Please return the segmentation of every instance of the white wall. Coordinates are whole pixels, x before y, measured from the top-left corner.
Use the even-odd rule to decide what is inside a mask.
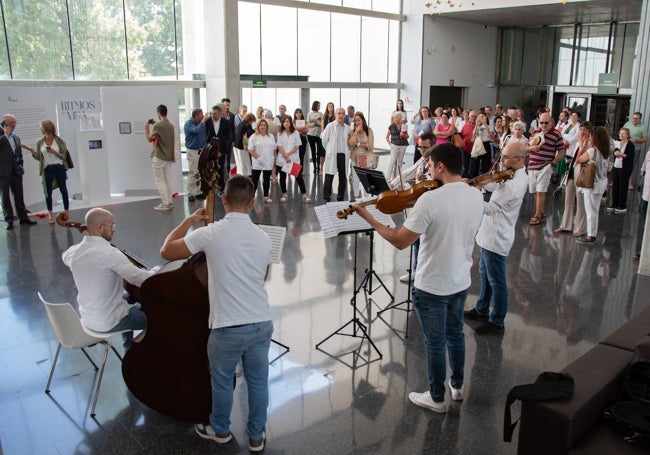
[[[400,92],[399,98],[404,100],[405,108],[409,113],[409,119],[416,112],[423,103],[422,96],[422,70],[423,36],[423,15],[420,14],[416,15],[408,16],[406,21],[401,24],[401,75],[400,80],[405,86]]]
[[[463,108],[476,108],[486,105],[494,105],[496,101],[495,81],[497,50],[497,29],[450,19],[437,15],[424,15],[424,19],[422,63],[422,87],[421,100],[428,105],[430,86],[447,86],[453,78],[455,87],[468,87],[467,94]]]

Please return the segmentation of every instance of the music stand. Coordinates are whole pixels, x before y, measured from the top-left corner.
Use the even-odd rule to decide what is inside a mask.
[[[374,256],[374,229],[365,232],[370,236],[369,267],[365,269],[364,276],[359,285],[355,290],[355,296],[363,288],[366,301],[368,301],[368,296],[372,296],[372,293],[378,289],[383,288],[389,296],[392,303],[394,297],[383,282],[376,273],[373,268]],[[357,175],[365,191],[371,195],[376,196],[384,191],[390,190],[388,184],[382,172],[371,169],[352,166]],[[372,280],[374,275],[380,285],[373,289]]]
[[[337,216],[337,211],[347,208],[347,203],[337,202],[318,206],[314,208],[323,233],[326,239],[340,235],[354,234],[353,286],[355,290],[350,303],[352,307],[352,318],[325,338],[316,344],[316,349],[330,355],[320,347],[324,343],[335,335],[345,336],[362,339],[361,344],[366,340],[370,346],[367,358],[362,358],[360,346],[352,352],[354,361],[352,365],[348,364],[342,360],[337,359],[346,365],[357,368],[359,359],[365,360],[365,364],[375,361],[370,359],[370,352],[374,351],[382,359],[382,354],[372,340],[366,326],[359,318],[356,303],[356,296],[358,292],[357,283],[357,266],[358,234],[363,233],[367,234],[373,230],[367,222],[358,216],[352,216],[347,219],[342,219]],[[388,216],[379,212],[373,208],[369,208],[375,217],[380,219],[384,224],[391,225],[392,221]],[[345,330],[352,325],[351,331]]]
[[[386,311],[394,309],[405,311],[406,315],[405,338],[408,338],[408,331],[409,323],[408,316],[413,309],[411,308],[412,300],[412,295],[413,265],[414,244],[411,244],[410,249],[409,259],[408,278],[408,288],[407,295],[406,299],[400,302],[396,303],[391,303],[381,310],[377,312],[377,316],[381,318],[385,322],[392,328],[387,322],[383,319],[382,314]],[[401,307],[406,304],[406,308]]]

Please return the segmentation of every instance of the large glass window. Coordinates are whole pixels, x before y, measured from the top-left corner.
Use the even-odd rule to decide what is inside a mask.
[[[358,82],[360,79],[360,31],[361,20],[359,16],[346,15],[340,14],[332,14],[332,25],[331,48],[332,59],[331,80],[342,82]]]
[[[175,0],[125,0],[126,12],[126,26],[128,46],[129,68],[129,74],[131,78],[170,77],[176,77],[176,63],[178,58],[179,68],[179,73],[182,73],[182,49],[181,34],[176,34],[175,13],[181,21],[181,12],[179,2]]]
[[[8,38],[10,56],[12,60],[13,78],[18,79],[42,79],[63,80],[72,79],[72,63],[66,5],[65,0],[31,0],[27,1],[4,2],[5,22]]]
[[[609,51],[608,47],[609,37],[609,25],[594,25],[582,27],[582,35],[578,41],[576,48],[576,57],[574,63],[574,70],[573,85],[597,86],[599,74],[607,72],[607,59]]]
[[[361,63],[361,82],[388,82],[388,37],[389,35],[388,20],[364,17],[362,21],[362,40]]]
[[[297,51],[296,47],[297,17],[297,9],[265,5],[261,5],[261,21],[262,75],[297,75]]]
[[[122,3],[111,0],[78,0],[70,3],[70,17],[74,55],[75,79],[102,80],[118,80],[127,78],[126,52],[124,28],[124,19]]]
[[[520,29],[503,29],[502,34],[501,63],[500,74],[501,84],[519,84],[521,79],[522,52],[521,43],[523,42],[524,30]]]
[[[571,81],[571,67],[573,54],[574,38],[574,27],[560,27],[556,34],[556,43],[555,47],[557,54],[557,64],[556,79],[555,83],[558,85],[570,85]]]
[[[639,30],[639,23],[632,24],[620,24],[616,26],[616,29],[611,59],[611,71],[619,73],[619,87],[631,87],[635,61],[635,52],[636,42]]]
[[[554,38],[555,28],[543,27],[545,28],[533,28],[525,30],[523,60],[521,76],[521,83],[527,85],[546,85],[552,78],[552,74]]]
[[[4,31],[0,35],[0,79],[11,79],[11,73],[9,65],[9,57],[7,53],[6,41]],[[0,15],[0,19],[4,20],[4,16]]]
[[[326,12],[306,10],[298,10],[298,70],[300,75],[309,77],[309,81],[330,81],[330,13]]]
[[[239,52],[239,57],[240,73],[243,74],[261,75],[261,66],[260,51],[261,47],[260,32],[260,5],[246,2],[239,2],[238,7]]]

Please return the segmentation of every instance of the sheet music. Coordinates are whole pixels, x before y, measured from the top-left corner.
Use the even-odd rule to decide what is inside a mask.
[[[268,235],[272,243],[272,254],[271,259],[272,263],[280,263],[280,259],[286,233],[286,227],[278,226],[265,225],[259,224],[258,227]]]
[[[350,214],[347,219],[339,219],[337,216],[337,211],[347,209],[351,203],[342,201],[340,202],[332,202],[322,205],[314,207],[318,219],[324,236],[326,238],[334,237],[342,233],[358,231],[371,230],[371,226],[357,214]],[[373,204],[365,207],[380,223],[394,228],[394,224],[390,216],[380,212]]]

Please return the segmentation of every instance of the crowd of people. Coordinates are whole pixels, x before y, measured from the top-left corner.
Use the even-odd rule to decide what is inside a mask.
[[[560,176],[564,197],[564,215],[555,234],[573,234],[580,244],[596,243],[601,202],[611,175],[610,213],[626,213],[629,182],[648,136],[638,111],[618,133],[616,142],[604,127],[581,121],[581,112],[563,108],[556,122],[547,108],[540,108],[529,127],[521,109],[486,106],[474,111],[458,107],[438,108],[420,107],[410,123],[402,101],[398,99],[384,137],[391,153],[387,173],[390,188],[402,189],[426,179],[438,180],[442,186],[419,197],[400,228],[390,228],[375,219],[361,203],[352,207],[379,235],[400,250],[414,245],[413,303],[424,337],[430,389],[408,395],[413,404],[440,413],[446,412],[445,393],[448,386],[453,401],[463,400],[465,349],[463,320],[477,320],[476,334],[504,334],[508,303],[506,261],[513,244],[521,206],[527,190],[534,197],[534,211],[526,228],[534,229],[546,220],[546,197],[553,174]],[[159,252],[165,260],[178,260],[203,251],[208,261],[210,339],[207,346],[212,385],[212,411],[208,421],[194,426],[199,436],[224,444],[231,441],[230,420],[233,398],[232,382],[237,365],[241,360],[248,389],[248,423],[249,449],[254,452],[265,450],[268,397],[268,354],[273,325],[264,282],[268,275],[272,247],[268,236],[254,225],[249,216],[261,176],[264,203],[271,203],[270,183],[279,178],[281,204],[288,203],[287,178],[293,176],[305,204],[311,203],[303,180],[310,155],[315,177],[324,175],[323,198],[328,203],[333,197],[333,178],[338,175],[337,201],[344,200],[349,181],[351,201],[362,195],[351,166],[377,168],[374,134],[362,112],[328,103],[322,114],[317,100],[306,117],[300,108],[289,116],[285,105],[280,105],[278,116],[260,106],[253,115],[243,104],[236,115],[230,111],[230,102],[226,97],[206,115],[197,107],[184,125],[189,171],[188,200],[204,199],[198,171],[199,154],[210,143],[220,149],[219,197],[227,216],[213,224],[201,207],[168,234]],[[134,331],[146,328],[146,318],[137,305],[129,305],[121,293],[123,279],[137,286],[158,270],[144,271],[137,268],[109,243],[117,227],[110,211],[97,207],[86,214],[87,237],[64,252],[62,260],[71,270],[78,289],[78,305],[86,326],[97,331],[129,330],[123,334],[124,348],[131,346]],[[52,190],[59,186],[66,213],[69,209],[65,173],[69,166],[67,146],[50,120],[39,123],[43,135],[34,148],[24,145],[14,133],[16,118],[8,113],[2,117],[3,134],[0,138],[0,190],[8,229],[13,228],[12,193],[21,224],[31,224],[22,200],[22,148],[27,149],[39,162],[49,219],[53,223]],[[164,105],[157,106],[158,119],[145,122],[145,136],[151,144],[151,165],[161,200],[155,211],[171,210],[170,164],[174,161],[175,132]],[[475,244],[479,246],[480,295],[473,308],[466,309]],[[478,185],[469,180],[492,171],[510,170],[512,178]],[[405,150],[411,144],[416,146],[413,162],[402,170]],[[650,193],[650,172],[645,173],[643,198],[645,211]],[[452,373],[446,382],[446,355]],[[647,153],[642,165],[644,172],[650,165]],[[208,227],[190,230],[196,224],[208,222]],[[224,250],[230,251],[228,263],[221,259]]]

